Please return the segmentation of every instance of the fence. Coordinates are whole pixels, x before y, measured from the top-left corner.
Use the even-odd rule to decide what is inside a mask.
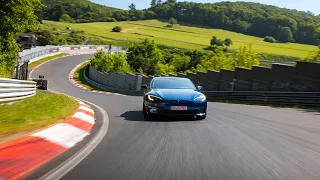
[[[84,72],[84,77],[86,81],[102,89],[109,91],[117,92],[119,93],[131,95],[142,95],[144,91],[141,91],[142,81],[142,76],[138,74],[134,75],[129,73],[124,74],[116,73],[107,73],[98,71],[93,68],[89,65],[90,66],[87,66]]]
[[[36,82],[30,81],[17,80],[4,78],[0,78],[0,102],[8,102],[20,100],[34,96],[36,93]]]
[[[205,85],[206,89],[203,92],[209,101],[227,101],[225,100],[244,102],[253,102],[265,104],[275,104],[298,105],[320,106],[320,92],[292,92],[270,91],[263,91],[265,90],[257,91],[256,89],[260,90],[253,85],[256,83],[266,83],[266,89],[270,90],[267,79],[270,74],[264,73],[266,81],[251,81],[251,83],[246,83],[244,84],[255,88],[248,88],[252,91],[239,91],[240,84],[241,82],[234,80],[234,71],[223,70],[222,72],[217,72],[213,71],[208,73],[199,73],[195,74],[193,73],[173,75],[162,75],[165,76],[177,76],[190,78],[195,84]],[[122,92],[135,95],[142,95],[141,86],[145,84],[149,84],[153,76],[145,76],[138,74],[125,74],[115,73],[99,72],[89,65],[88,66],[85,72],[85,77],[88,82],[103,89],[110,90],[117,92]],[[309,76],[315,78],[319,76],[312,76],[315,72],[310,69],[308,74],[305,68],[310,66],[308,65],[312,65],[313,69],[318,67],[313,64],[305,64],[307,62],[299,62],[303,65],[296,67],[290,67],[290,70],[297,68],[300,72],[305,72],[304,76]],[[296,80],[296,84],[292,87],[297,87],[300,83],[300,87],[298,90],[312,89],[312,87],[317,87],[318,84],[311,84],[307,81],[301,81],[301,78],[300,81]],[[271,90],[275,89],[277,81],[274,81],[270,83]],[[278,82],[286,78],[284,71],[282,75],[278,80]],[[207,75],[211,75],[210,80],[207,79]],[[249,74],[251,70],[246,70],[247,75]],[[237,91],[230,91],[230,89],[237,89]],[[209,89],[221,89],[213,91]],[[222,89],[228,89],[226,90],[220,90]]]
[[[251,69],[236,68],[235,71],[227,70],[223,69],[219,72],[215,71],[192,73],[183,74],[179,73],[176,75],[171,75],[169,76],[185,77],[191,79],[194,84],[203,86],[205,91],[272,91],[295,92],[320,92],[320,64],[307,62],[297,62],[296,67],[277,64],[273,64],[273,68],[255,67]],[[99,83],[112,88],[131,90],[142,90],[140,88],[142,84],[149,84],[153,76],[146,76],[138,74],[134,75],[129,73],[125,74],[100,72],[89,66],[89,72],[88,74],[89,78]],[[167,76],[166,74],[161,76]]]
[[[243,92],[239,92],[231,91],[227,92],[217,91],[204,91],[203,93],[206,95],[208,100],[211,101],[224,101],[247,102],[251,102],[263,104],[265,104],[290,105],[313,106],[319,106],[320,108],[320,92],[269,92],[271,91],[265,92],[253,91]]]
[[[123,50],[125,49],[123,47],[113,46],[112,45],[110,50],[110,46],[102,45],[75,45],[55,46],[49,45],[47,46],[38,46],[35,48],[25,50],[19,53],[20,58],[17,63],[16,66],[16,71],[14,77],[15,79],[26,80],[27,80],[28,68],[28,63],[31,63],[45,57],[50,56],[57,54],[64,53],[93,53],[101,49],[105,51],[118,51]]]

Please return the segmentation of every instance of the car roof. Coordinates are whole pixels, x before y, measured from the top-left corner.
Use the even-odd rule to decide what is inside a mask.
[[[154,77],[153,80],[162,79],[188,79],[191,80],[189,78],[179,77],[173,77],[169,76],[171,77]]]

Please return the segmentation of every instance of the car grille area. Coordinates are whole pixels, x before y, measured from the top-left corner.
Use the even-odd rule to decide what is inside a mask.
[[[164,109],[163,114],[168,115],[191,115],[200,113],[200,111],[198,110],[193,110],[179,111],[165,110]]]

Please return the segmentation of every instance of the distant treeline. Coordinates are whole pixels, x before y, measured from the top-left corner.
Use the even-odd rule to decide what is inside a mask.
[[[154,19],[152,18],[163,19],[176,18],[178,22],[182,22],[215,28],[223,29],[246,34],[261,37],[270,36],[281,42],[294,42],[315,45],[317,44],[315,31],[320,25],[320,15],[316,16],[309,12],[303,12],[295,10],[291,10],[257,3],[245,2],[230,2],[210,3],[176,2],[176,0],[170,0],[163,2],[159,0],[156,2],[153,0],[150,8],[142,10],[137,10],[134,4],[129,5],[129,11],[112,8],[90,2],[87,0],[42,0],[45,6],[39,16],[49,20],[60,21],[88,22],[105,21],[122,21],[131,20]]]

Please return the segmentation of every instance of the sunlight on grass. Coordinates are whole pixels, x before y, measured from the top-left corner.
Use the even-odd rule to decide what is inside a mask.
[[[71,26],[74,30],[83,30],[90,36],[97,36],[111,40],[141,40],[145,38],[150,38],[155,39],[158,44],[160,44],[188,49],[202,49],[208,47],[212,36],[216,36],[221,39],[231,38],[234,43],[229,49],[234,50],[241,46],[246,45],[251,42],[252,42],[255,51],[273,54],[292,56],[301,58],[305,58],[309,53],[317,50],[316,46],[291,43],[270,43],[264,42],[262,38],[237,33],[224,30],[200,27],[196,27],[177,25],[171,28],[166,27],[167,23],[156,20],[147,20],[143,21],[109,22],[98,22],[92,23],[74,24],[58,22],[45,21],[44,28],[51,28],[55,27],[63,32],[67,26]],[[123,31],[120,33],[111,32],[111,29],[115,26],[122,26]]]
[[[52,93],[47,91],[37,91],[36,95],[32,97],[22,101],[16,102],[12,104],[0,104],[0,125],[0,136],[1,142],[5,136],[15,135],[15,133],[28,132],[49,126],[65,119],[70,116],[74,114],[79,106],[76,100],[64,95]]]

